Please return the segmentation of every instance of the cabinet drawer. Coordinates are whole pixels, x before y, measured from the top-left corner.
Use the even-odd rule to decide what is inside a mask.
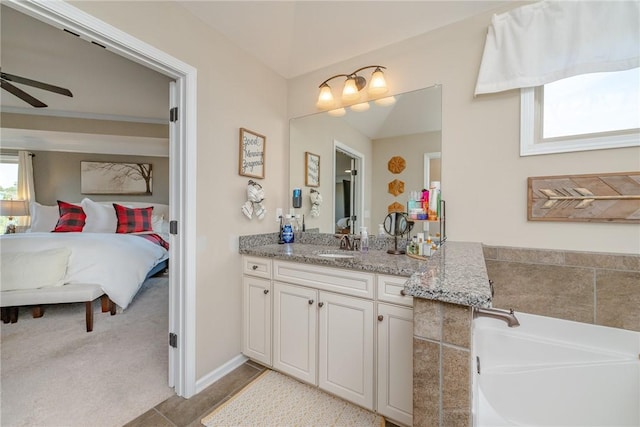
[[[255,257],[247,256],[243,256],[243,274],[270,279],[271,277],[271,271],[272,263],[270,259],[266,258]]]
[[[349,295],[357,296],[372,299],[374,298],[374,275],[370,273],[320,266],[282,261],[274,261],[273,265],[274,269],[273,274],[273,278],[280,281],[312,287],[322,290],[327,290]]]
[[[405,282],[410,278],[406,277],[382,275],[378,275],[376,279],[377,283],[377,298],[378,300],[411,307],[413,306],[413,297],[408,295],[403,295]]]

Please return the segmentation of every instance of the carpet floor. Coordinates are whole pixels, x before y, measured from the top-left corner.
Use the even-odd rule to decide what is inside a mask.
[[[384,418],[364,409],[321,391],[317,388],[297,381],[287,376],[271,370],[267,370],[228,401],[200,421],[207,427],[222,426],[331,426],[384,427],[385,423]]]
[[[101,312],[99,300],[94,303],[94,332],[87,333],[85,327],[85,307],[83,303],[45,306],[44,318],[33,319],[28,309],[21,309],[18,322],[14,324],[2,324],[0,346],[1,415],[0,424],[6,426],[120,426],[174,394],[168,386],[168,277],[149,278],[127,309],[113,316]]]

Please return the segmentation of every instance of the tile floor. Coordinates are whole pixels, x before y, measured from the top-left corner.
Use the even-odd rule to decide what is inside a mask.
[[[189,399],[173,396],[126,424],[125,427],[188,427],[201,426],[200,420],[213,411],[216,407],[225,402],[266,369],[262,366],[248,361],[201,392]],[[385,427],[399,427],[387,421]]]

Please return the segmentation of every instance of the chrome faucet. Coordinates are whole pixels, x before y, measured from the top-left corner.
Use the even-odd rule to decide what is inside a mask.
[[[509,309],[509,311],[495,309],[489,308],[483,308],[473,307],[473,314],[474,318],[479,317],[489,317],[499,319],[505,321],[509,327],[516,327],[521,325],[515,315],[514,309]]]
[[[349,251],[353,251],[358,249],[358,244],[360,237],[347,234],[334,234],[335,237],[340,239],[340,249]]]

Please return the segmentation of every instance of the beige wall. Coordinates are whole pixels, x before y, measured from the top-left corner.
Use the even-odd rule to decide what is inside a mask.
[[[78,202],[87,197],[97,201],[134,201],[169,204],[169,159],[165,157],[129,156],[83,153],[75,153],[44,151],[34,151],[35,156],[33,160],[34,170],[34,184],[36,195],[36,201],[45,205],[55,205],[57,200],[72,202]],[[83,161],[138,163],[150,163],[153,171],[152,196],[101,195],[87,195],[81,194],[80,164]]]
[[[202,377],[239,354],[241,347],[241,265],[237,247],[238,235],[277,231],[275,207],[288,207],[288,123],[286,119],[286,81],[227,41],[177,4],[168,2],[72,2],[75,6],[192,66],[197,68],[197,172],[196,347],[196,378]],[[241,126],[266,136],[266,160],[265,179],[259,181],[265,190],[267,215],[263,221],[249,220],[241,214],[240,207],[246,200],[247,178],[238,175],[238,134]]]
[[[442,83],[443,122],[442,129],[442,191],[447,203],[447,233],[450,240],[483,242],[487,244],[522,247],[585,250],[624,253],[640,253],[640,226],[627,224],[527,222],[526,197],[528,176],[536,176],[628,171],[640,170],[640,147],[524,157],[519,157],[520,105],[519,90],[475,97],[473,93],[487,30],[492,16],[488,13],[420,36],[289,81],[289,117],[295,117],[314,112],[318,84],[328,76],[371,64],[381,64],[388,67],[385,74],[392,93],[400,93]]]

